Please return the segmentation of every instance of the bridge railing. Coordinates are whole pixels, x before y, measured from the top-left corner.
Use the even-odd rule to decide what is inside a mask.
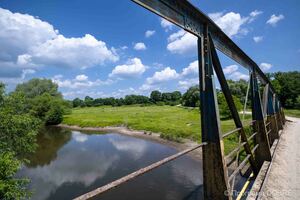
[[[206,145],[206,143],[202,143],[200,144],[195,146],[187,149],[175,154],[165,158],[150,165],[140,169],[114,181],[108,184],[98,188],[92,191],[75,198],[75,200],[84,200],[92,198],[100,195],[127,182],[132,180],[159,167],[189,153]]]

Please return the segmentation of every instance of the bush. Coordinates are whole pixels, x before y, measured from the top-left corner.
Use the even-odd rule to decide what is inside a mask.
[[[16,179],[14,178],[15,174],[19,169],[21,165],[21,162],[16,159],[13,153],[7,152],[3,153],[0,153],[0,199],[10,200],[19,199],[29,199],[30,194],[26,189],[26,185],[28,184],[29,180],[25,179]]]
[[[63,119],[63,110],[59,104],[52,104],[48,112],[46,113],[45,122],[46,125],[56,125],[61,123]]]
[[[160,106],[164,106],[165,104],[165,102],[160,101],[155,103],[157,104],[155,105]]]
[[[221,92],[219,93],[218,94],[218,99],[219,111],[221,116],[220,117],[224,119],[228,119],[232,117],[231,114],[230,110],[225,98],[224,94]],[[232,96],[234,101],[234,103],[238,112],[239,111],[242,109],[242,104],[241,104],[239,99],[235,96]]]
[[[192,86],[194,87],[190,87],[187,91],[187,92],[183,94],[182,99],[182,104],[183,106],[192,107],[199,107],[200,103],[200,94],[199,87],[197,86]]]

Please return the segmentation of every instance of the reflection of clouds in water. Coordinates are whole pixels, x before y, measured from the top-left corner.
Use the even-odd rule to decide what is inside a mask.
[[[193,191],[187,195],[187,197],[190,195],[195,195],[197,196],[200,191],[194,191],[203,183],[202,176],[202,164],[199,162],[194,161],[194,164],[191,164],[191,160],[187,160],[187,157],[182,157],[184,158],[179,158],[179,160],[172,162],[171,165],[170,164],[173,180],[174,180],[180,185],[181,185],[186,188],[190,191]],[[170,193],[166,193],[165,198],[166,199],[178,199],[178,196],[180,196],[180,191],[173,191]],[[195,199],[195,196],[191,196],[191,199]],[[192,193],[196,192],[197,193],[193,194]]]
[[[26,168],[22,170],[22,174],[24,174],[32,180],[32,187],[35,191],[33,197],[35,199],[47,199],[51,193],[61,186],[65,183],[82,183],[86,187],[90,185],[97,179],[101,178],[105,176],[107,171],[113,164],[115,162],[119,160],[119,156],[114,152],[106,152],[100,149],[98,144],[96,145],[85,143],[87,149],[89,144],[93,146],[87,151],[79,150],[85,147],[74,145],[69,148],[65,148],[58,152],[58,158],[47,166],[34,168]]]
[[[132,138],[123,136],[121,137],[113,137],[109,138],[109,140],[117,150],[128,153],[129,155],[133,157],[134,160],[136,160],[142,157],[146,151],[147,149],[147,142],[144,141],[140,139]]]
[[[75,141],[80,142],[78,143],[84,142],[88,140],[88,136],[85,134],[83,134],[77,131],[73,131],[72,134],[73,132],[72,136]]]
[[[184,185],[194,185],[198,185],[202,184],[203,180],[202,179],[202,164],[199,162],[193,161],[196,163],[192,165],[191,162],[192,161],[186,161],[187,157],[179,158],[182,159],[172,162],[171,166],[171,170],[173,174],[174,179],[179,183],[180,183]],[[185,183],[183,183],[183,180],[187,182]]]

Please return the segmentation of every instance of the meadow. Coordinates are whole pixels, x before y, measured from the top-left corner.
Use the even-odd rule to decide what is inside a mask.
[[[201,133],[200,114],[198,108],[188,108],[176,106],[143,106],[135,105],[133,106],[122,106],[118,107],[104,106],[96,107],[74,108],[71,114],[64,116],[63,124],[72,125],[77,125],[81,127],[94,127],[117,126],[125,126],[131,129],[147,131],[158,133],[160,133],[161,137],[166,139],[180,142],[182,138],[187,138],[201,143]],[[225,152],[227,152],[235,146],[238,140],[237,135],[233,135],[225,139]],[[221,120],[221,128],[223,134],[235,128],[233,120]],[[251,119],[251,115],[246,115],[245,125],[248,124]]]

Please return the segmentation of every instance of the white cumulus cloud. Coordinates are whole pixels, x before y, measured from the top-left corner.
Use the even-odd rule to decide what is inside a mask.
[[[88,76],[87,76],[83,74],[79,75],[78,75],[74,78],[78,81],[84,81],[88,80]],[[60,77],[55,77],[58,78]]]
[[[225,75],[230,74],[231,74],[236,71],[237,71],[239,67],[236,65],[232,65],[225,67],[223,70],[223,71]]]
[[[103,81],[99,79],[97,79],[94,81],[89,80],[88,77],[82,76],[81,77],[77,76],[73,79],[63,79],[63,76],[61,75],[57,75],[52,78],[52,81],[57,84],[60,88],[73,89],[84,89],[102,86],[105,85],[109,85],[113,83],[115,81],[110,80],[110,79]],[[84,79],[86,80],[83,80]]]
[[[177,32],[172,34],[168,37],[168,42],[167,49],[172,53],[180,54],[184,54],[194,52],[196,52],[197,48],[197,37],[189,33],[184,31],[185,30],[181,30]]]
[[[262,14],[264,12],[257,10],[255,10],[251,12],[250,15],[251,17],[255,17]]]
[[[75,67],[81,68],[92,67],[98,65],[103,65],[106,61],[113,62],[117,61],[119,57],[115,52],[113,48],[109,49],[105,42],[96,39],[94,36],[87,34],[83,37],[73,38],[66,37],[62,35],[50,24],[36,17],[27,14],[15,13],[0,7],[0,62],[1,66],[9,66],[4,74],[0,69],[0,77],[4,77],[14,74],[15,77],[20,77],[22,74],[22,70],[26,69],[39,70],[42,66]]]
[[[146,67],[139,58],[135,58],[128,60],[128,62],[127,63],[123,65],[119,65],[114,68],[109,76],[111,77],[128,78],[133,77],[137,77],[141,75],[146,71]]]
[[[198,75],[198,68],[199,68],[198,64],[198,60],[195,61],[189,64],[189,66],[183,69],[181,75],[183,76],[194,75]]]
[[[231,37],[238,34],[244,33],[246,29],[242,29],[242,25],[246,23],[248,19],[247,17],[242,17],[239,13],[231,12],[224,14],[221,12],[217,12],[219,13],[213,13],[209,14],[209,16],[229,37]]]
[[[223,70],[224,73],[229,79],[234,80],[238,80],[242,79],[247,80],[249,79],[249,75],[247,74],[242,73],[238,71],[239,67],[236,65],[230,65],[226,67]]]
[[[151,77],[147,78],[147,83],[150,84],[155,84],[168,81],[171,80],[177,79],[179,76],[179,74],[175,71],[177,70],[172,69],[169,67],[166,68],[161,71],[153,73],[155,74]]]
[[[186,90],[192,86],[199,84],[199,79],[197,78],[191,78],[193,79],[181,80],[179,81],[178,84],[181,89]]]
[[[30,50],[28,54],[22,55],[19,57],[26,56],[28,61],[37,64],[47,65],[62,66],[74,67],[85,68],[92,67],[98,65],[104,65],[105,61],[109,61],[116,62],[119,58],[113,51],[108,49],[105,42],[97,40],[95,37],[87,33],[84,37],[78,38],[67,38],[62,35],[58,35],[55,39],[49,40],[41,44],[34,47]]]
[[[1,8],[0,9],[0,47],[0,60],[12,61],[16,61],[18,55],[26,53],[33,46],[39,45],[49,40],[53,39],[57,37],[58,31],[54,29],[52,25],[47,22],[43,21],[32,16],[27,14],[13,13],[11,11]]]
[[[140,42],[139,42],[135,44],[134,47],[135,50],[146,50],[146,45],[144,43]]]
[[[268,63],[262,63],[261,62],[260,67],[263,71],[267,71],[272,68],[272,64]]]
[[[255,42],[256,43],[258,43],[262,41],[263,40],[263,36],[254,36],[253,39]]]
[[[154,35],[156,31],[154,30],[147,30],[145,33],[145,37],[148,38]]]
[[[172,29],[174,25],[170,22],[167,20],[163,18],[161,18],[161,28],[162,26],[165,30],[167,32]]]
[[[219,12],[213,13],[208,14],[211,19],[230,37],[232,37],[236,35],[245,35],[248,33],[248,29],[243,26],[246,25],[244,24],[253,22],[259,15],[263,13],[262,11],[254,10],[248,15],[250,16],[242,17],[240,13],[230,12],[224,14],[223,12]]]
[[[284,19],[285,18],[284,15],[281,14],[277,16],[274,14],[272,15],[271,15],[269,19],[266,23],[272,26],[276,26],[279,21]]]

